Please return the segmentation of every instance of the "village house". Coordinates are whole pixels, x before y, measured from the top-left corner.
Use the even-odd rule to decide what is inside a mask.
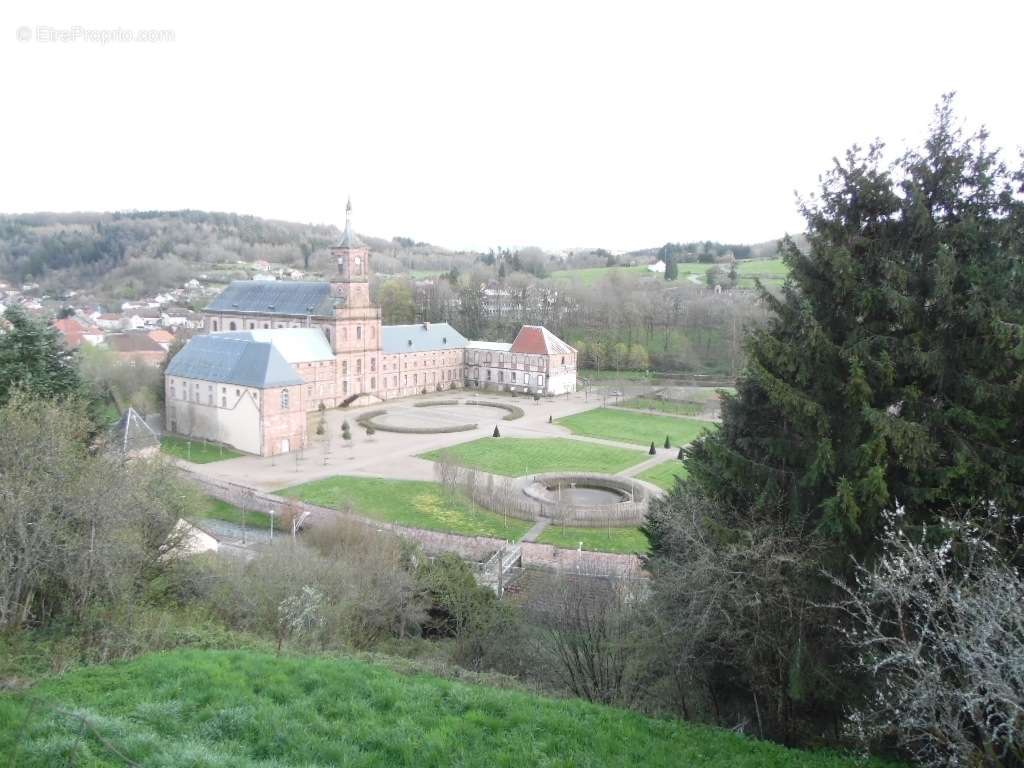
[[[306,445],[306,414],[323,407],[372,403],[417,394],[469,387],[507,390],[539,395],[561,394],[576,391],[576,351],[541,326],[524,326],[511,344],[489,348],[485,342],[471,342],[448,323],[382,326],[380,307],[371,302],[369,292],[369,251],[352,232],[349,203],[344,234],[333,250],[339,273],[329,282],[273,281],[234,281],[206,307],[204,327],[210,333],[195,337],[169,362],[165,373],[166,423],[173,432],[222,442],[251,453],[274,456]]]

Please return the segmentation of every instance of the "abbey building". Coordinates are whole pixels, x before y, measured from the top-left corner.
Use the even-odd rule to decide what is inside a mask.
[[[550,395],[576,391],[576,350],[540,326],[524,326],[511,343],[469,341],[447,323],[382,326],[380,307],[371,302],[369,290],[369,251],[352,232],[349,202],[344,235],[332,250],[339,271],[330,282],[238,281],[231,283],[205,310],[206,335],[196,336],[169,362],[165,373],[166,427],[169,432],[221,442],[250,453],[271,456],[307,445],[307,413],[342,405],[373,403],[411,395],[468,387]]]

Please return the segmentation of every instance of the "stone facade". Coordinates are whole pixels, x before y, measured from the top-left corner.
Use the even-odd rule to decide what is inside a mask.
[[[171,430],[222,441],[248,452],[269,456],[306,445],[306,427],[298,415],[343,405],[373,403],[411,395],[457,389],[467,386],[550,395],[576,391],[576,351],[539,326],[524,326],[513,345],[488,345],[508,349],[490,356],[490,350],[479,350],[447,324],[382,327],[380,307],[371,302],[369,288],[369,250],[352,234],[349,205],[343,238],[332,250],[338,271],[329,283],[232,284],[205,312],[205,325],[213,334],[291,328],[319,328],[329,344],[334,359],[290,362],[303,384],[290,390],[288,413],[280,412],[278,391],[265,390],[255,415],[239,411],[218,416],[217,411],[234,411],[231,405],[221,405],[221,395],[230,393],[232,385],[189,380],[167,381],[168,401],[167,423]],[[170,393],[174,387],[191,394],[197,386],[200,400],[186,412]],[[214,396],[211,404],[202,404],[212,392]],[[257,423],[235,424],[255,417]]]

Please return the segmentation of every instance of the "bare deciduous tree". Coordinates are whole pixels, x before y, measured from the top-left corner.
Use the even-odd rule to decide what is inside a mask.
[[[845,626],[846,639],[857,650],[856,666],[875,681],[874,695],[850,716],[850,729],[863,740],[894,738],[923,766],[1024,765],[1024,579],[976,525],[961,520],[944,521],[941,541],[929,544],[927,530],[912,538],[901,529],[899,512],[890,516],[883,538],[884,553],[872,567],[859,567],[852,587],[838,578],[835,583],[846,595],[838,606],[850,620]]]

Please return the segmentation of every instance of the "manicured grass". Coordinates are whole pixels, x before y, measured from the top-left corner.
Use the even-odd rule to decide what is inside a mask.
[[[551,523],[541,534],[537,542],[568,549],[576,549],[581,541],[583,550],[626,554],[645,554],[649,549],[649,542],[645,534],[638,528],[584,528],[564,527]]]
[[[233,768],[320,766],[378,767],[389,766],[481,766],[686,766],[693,768],[849,768],[877,765],[830,754],[798,751],[740,736],[730,731],[643,716],[615,708],[421,676],[408,676],[355,660],[288,656],[242,651],[180,650],[147,655],[129,662],[88,667],[42,682],[26,694],[0,694],[0,764],[31,768],[70,764],[105,768],[128,765]]]
[[[512,518],[505,519],[500,515],[478,508],[463,496],[449,496],[438,483],[429,482],[343,476],[336,476],[306,483],[278,491],[282,495],[329,508],[344,509],[350,506],[356,513],[372,518],[405,526],[468,535],[477,535],[517,540],[531,527],[528,522]]]
[[[636,397],[617,403],[621,407],[640,410],[656,411],[662,413],[686,416],[699,415],[704,409],[699,403],[652,398]]]
[[[653,441],[657,448],[662,449],[666,435],[670,437],[672,446],[686,445],[706,429],[715,427],[712,423],[680,417],[644,414],[606,408],[598,408],[555,420],[576,434],[646,445]]]
[[[211,498],[207,508],[201,513],[201,518],[212,518],[239,525],[243,525],[243,516],[240,508],[218,499]],[[270,530],[271,525],[271,516],[263,512],[247,509],[244,516],[244,524],[248,527]]]
[[[675,483],[676,477],[683,477],[687,474],[684,466],[682,462],[674,459],[656,465],[636,475],[637,478],[651,483],[667,491],[671,490]]]
[[[223,446],[205,443],[201,440],[192,440],[190,447],[187,439],[174,436],[164,436],[161,440],[161,449],[163,453],[194,463],[207,463],[239,457],[244,454]]]
[[[420,457],[437,462],[447,457],[454,463],[492,473],[515,477],[530,474],[560,471],[586,471],[604,473],[616,473],[644,460],[644,454],[633,450],[561,438],[538,438],[484,438],[424,454]]]

